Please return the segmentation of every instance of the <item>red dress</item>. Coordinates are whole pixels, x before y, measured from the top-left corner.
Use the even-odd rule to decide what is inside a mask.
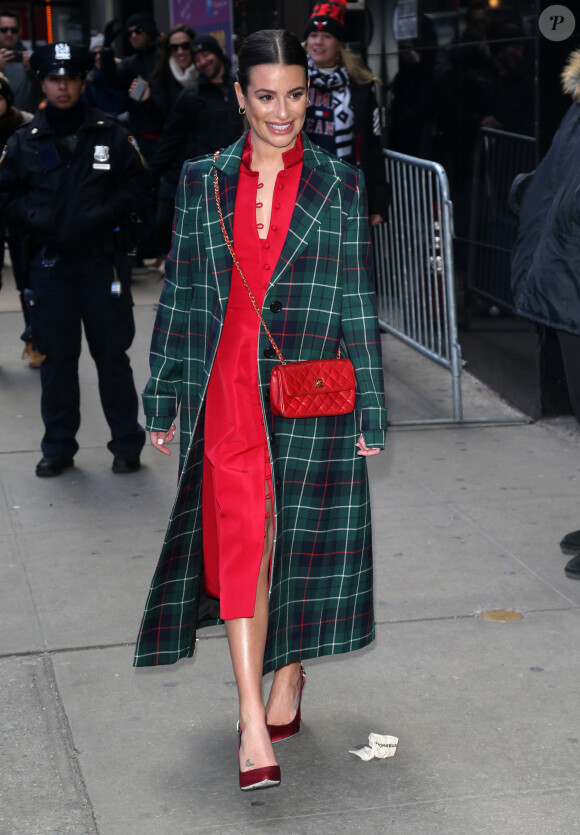
[[[221,337],[206,394],[204,459],[202,505],[204,579],[206,594],[220,599],[220,617],[224,619],[253,616],[257,583],[265,536],[264,520],[266,491],[272,496],[271,469],[259,392],[257,359],[258,339],[261,325],[236,266],[232,270],[230,292]],[[252,148],[249,135],[243,152],[234,212],[233,245],[240,266],[261,310],[264,297],[287,235],[297,194],[302,165],[302,142],[300,133],[293,148],[283,154],[284,169],[278,173],[275,186],[270,224],[267,237],[261,240],[256,222],[256,209],[259,204],[259,172],[251,170]]]

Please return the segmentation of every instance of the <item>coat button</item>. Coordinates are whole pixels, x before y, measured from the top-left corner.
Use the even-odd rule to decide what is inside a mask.
[[[280,301],[274,301],[270,306],[270,310],[274,313],[279,313],[282,309],[282,305]]]
[[[272,433],[270,436],[270,442],[271,444],[275,444],[276,440],[276,436],[275,433]]]
[[[282,481],[280,477],[277,477],[275,481],[275,486],[278,490],[281,487],[282,483]]]
[[[269,402],[270,398],[270,390],[268,389],[267,388],[264,392],[264,396],[265,400]]]
[[[264,357],[268,358],[272,358],[277,355],[273,346],[270,346],[265,349],[263,353]]]

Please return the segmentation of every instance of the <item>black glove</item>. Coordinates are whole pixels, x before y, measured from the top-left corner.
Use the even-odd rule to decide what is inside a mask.
[[[104,32],[104,39],[103,48],[111,48],[114,41],[122,31],[122,26],[118,18],[114,18],[105,25]]]

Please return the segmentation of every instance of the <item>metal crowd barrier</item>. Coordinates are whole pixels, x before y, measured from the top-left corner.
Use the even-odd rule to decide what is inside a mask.
[[[388,181],[392,191],[392,198],[386,221],[373,228],[373,240],[379,321],[382,328],[451,372],[454,421],[462,421],[461,374],[462,362],[457,333],[452,240],[453,236],[453,215],[446,173],[441,165],[385,149],[384,154]],[[407,422],[415,424],[441,422],[427,419]]]
[[[511,254],[517,232],[517,220],[509,208],[508,201],[511,184],[518,173],[532,171],[536,166],[536,140],[531,137],[486,128],[480,130],[474,154],[471,191],[466,290],[506,310],[513,310],[513,297],[510,284]]]

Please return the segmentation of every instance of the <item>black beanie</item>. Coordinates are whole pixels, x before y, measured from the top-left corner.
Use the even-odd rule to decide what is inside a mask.
[[[197,35],[191,43],[191,52],[193,56],[201,52],[209,52],[215,54],[224,64],[226,61],[226,57],[216,38],[208,34],[203,33],[198,35]]]
[[[156,23],[152,16],[146,13],[135,13],[129,17],[125,23],[125,30],[127,30],[131,27],[135,27],[140,26],[154,39],[159,36],[159,31]]]

